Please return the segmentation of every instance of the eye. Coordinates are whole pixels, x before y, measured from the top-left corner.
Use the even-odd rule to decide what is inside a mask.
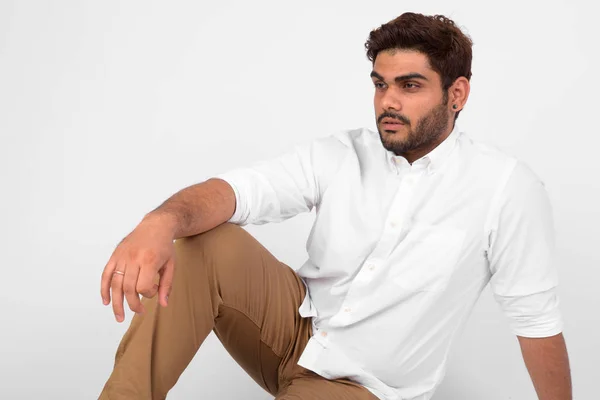
[[[414,90],[419,88],[420,86],[417,84],[413,82],[406,82],[404,85],[404,87],[405,89]]]
[[[377,90],[382,90],[386,88],[387,87],[385,83],[380,81],[376,81],[378,82],[374,82],[374,85]]]

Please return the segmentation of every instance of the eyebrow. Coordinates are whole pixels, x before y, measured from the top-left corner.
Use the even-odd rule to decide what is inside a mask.
[[[428,79],[424,76],[422,74],[416,73],[410,73],[408,74],[407,74],[395,77],[394,80],[397,83],[402,82],[407,80],[418,79],[427,81]],[[380,74],[375,71],[372,71],[370,75],[372,77],[376,78],[380,80],[385,81],[385,80]]]

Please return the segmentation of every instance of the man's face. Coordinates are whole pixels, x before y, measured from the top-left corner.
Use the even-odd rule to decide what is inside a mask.
[[[381,52],[377,55],[371,76],[375,87],[374,103],[377,126],[383,146],[388,150],[405,157],[411,163],[429,152],[445,139],[451,130],[454,116],[448,104],[447,96],[442,89],[440,75],[430,68],[427,55],[411,50],[393,50]]]

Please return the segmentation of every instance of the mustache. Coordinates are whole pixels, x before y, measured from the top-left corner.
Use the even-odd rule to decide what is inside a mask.
[[[406,117],[399,114],[397,114],[386,111],[386,112],[382,113],[377,119],[377,123],[379,124],[385,118],[391,118],[396,119],[403,123],[407,125],[410,125],[410,120]]]

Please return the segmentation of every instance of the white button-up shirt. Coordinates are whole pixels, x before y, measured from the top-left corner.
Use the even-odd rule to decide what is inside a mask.
[[[307,242],[308,259],[297,271],[308,288],[307,295],[299,310],[301,316],[313,318],[313,334],[298,363],[328,379],[344,377],[354,380],[383,400],[429,400],[444,377],[450,345],[467,320],[482,290],[489,283],[496,299],[509,319],[513,333],[526,337],[547,337],[563,332],[556,287],[558,282],[552,209],[544,184],[526,164],[491,146],[479,143],[455,128],[448,138],[428,154],[411,164],[383,147],[378,133],[367,129],[345,131],[298,145],[288,154],[244,168],[237,168],[216,176],[228,182],[235,191],[237,206],[230,222],[242,225],[284,221],[300,213],[316,210],[316,218]]]

